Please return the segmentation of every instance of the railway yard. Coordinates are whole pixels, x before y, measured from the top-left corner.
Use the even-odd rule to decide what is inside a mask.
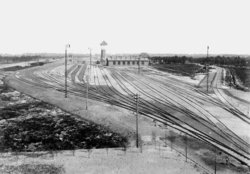
[[[75,97],[80,98],[83,102],[78,104],[85,108],[87,96],[89,100],[90,110],[94,107],[93,101],[99,102],[109,106],[115,106],[130,112],[136,112],[136,102],[134,98],[136,93],[140,95],[138,110],[140,119],[145,118],[156,124],[158,129],[164,130],[167,128],[181,132],[184,135],[200,141],[213,147],[216,151],[224,154],[241,164],[248,166],[250,165],[250,122],[249,109],[250,101],[245,99],[239,100],[233,97],[228,96],[225,92],[228,88],[223,83],[222,78],[225,73],[223,68],[215,67],[210,71],[208,80],[204,74],[197,75],[195,79],[171,74],[154,68],[149,66],[141,67],[139,72],[137,66],[125,67],[108,67],[97,65],[91,65],[86,60],[86,63],[69,63],[67,72],[68,96],[68,102]],[[5,78],[6,83],[12,87],[17,89],[21,88],[25,93],[28,93],[26,88],[39,88],[38,92],[41,90],[54,91],[64,97],[65,85],[64,63],[59,61],[39,67],[18,71]],[[139,133],[142,140],[146,138],[139,124]],[[128,129],[135,129],[133,124]],[[210,87],[206,90],[207,85]],[[85,116],[87,120],[89,116]]]

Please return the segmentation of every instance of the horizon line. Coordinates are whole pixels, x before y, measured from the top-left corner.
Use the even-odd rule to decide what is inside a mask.
[[[194,55],[199,56],[197,55],[205,56],[208,54],[204,53],[154,53],[142,52],[138,53],[133,52],[129,53],[107,53],[107,55],[131,55],[145,53],[149,55],[183,55],[190,55],[190,56]],[[53,54],[59,55],[63,55],[66,53],[50,52],[31,52],[27,53],[19,53],[15,54],[11,53],[0,53],[0,56],[17,56],[34,55],[41,55],[46,54],[48,55]],[[227,53],[212,53],[214,54],[209,54],[209,56],[219,56],[221,55],[226,56],[224,55],[233,56],[239,56],[250,57],[250,54],[246,54],[242,53],[243,54]],[[72,55],[89,55],[89,53],[72,53],[70,52],[67,54]],[[100,55],[100,53],[91,53],[94,55]]]

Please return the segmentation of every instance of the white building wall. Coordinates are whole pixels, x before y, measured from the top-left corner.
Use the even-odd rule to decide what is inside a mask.
[[[138,61],[136,60],[124,60],[126,61],[122,60],[109,60],[109,66],[138,66],[137,62],[138,64]],[[145,63],[143,65],[141,60],[140,62],[140,66],[147,66],[149,65],[149,61],[147,60],[142,61]],[[125,61],[125,65],[124,63]]]

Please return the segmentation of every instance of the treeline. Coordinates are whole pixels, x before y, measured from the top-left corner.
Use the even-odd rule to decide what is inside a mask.
[[[26,55],[18,56],[4,56],[0,55],[0,62],[9,63],[19,62],[30,61],[34,61],[42,58],[43,57],[38,55],[30,56],[24,56]]]
[[[148,58],[150,59],[150,62],[154,63],[165,64],[169,64],[173,63],[176,64],[193,63],[208,64],[212,65],[229,66],[238,66],[240,67],[249,66],[249,64],[246,58],[243,58],[239,56],[229,56],[231,57],[223,56],[215,56],[203,57],[199,57],[195,58],[186,56],[153,56]]]

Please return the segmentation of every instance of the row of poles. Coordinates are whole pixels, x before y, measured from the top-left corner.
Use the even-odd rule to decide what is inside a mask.
[[[139,108],[140,96],[138,93],[134,95],[134,99],[136,103],[136,147],[139,148],[139,127],[138,122],[139,124],[138,120],[139,114]],[[184,137],[185,147],[185,160],[187,163],[188,159],[188,138],[186,132]],[[214,162],[214,174],[218,173],[217,172],[217,150],[215,149],[214,155],[215,153]],[[171,147],[172,149],[172,144]],[[166,140],[166,137],[165,138]]]
[[[67,44],[65,47],[65,98],[67,98],[67,57],[68,57],[67,53],[67,49],[70,48],[70,44]],[[209,67],[206,63],[207,79],[207,92],[208,94],[209,74]],[[91,61],[92,57],[91,53],[92,49],[91,48],[87,48],[90,50],[90,66],[92,63],[92,59]],[[140,75],[140,59],[139,57],[138,64],[138,72]],[[207,46],[207,57],[208,59],[209,51],[209,46]],[[87,88],[88,86],[88,78],[86,79],[87,81]],[[90,75],[89,73],[88,76]],[[87,109],[87,106],[86,107]]]
[[[135,94],[134,97],[136,104],[136,146],[138,149],[139,145],[139,139],[138,126],[138,122],[139,106],[139,102],[140,96],[139,94]],[[67,49],[70,48],[70,44],[67,44],[65,47],[65,98],[69,97],[67,95],[67,59],[68,55],[67,53]],[[88,111],[88,92],[90,72],[90,68],[89,66],[88,69],[88,74],[86,76],[86,111]],[[90,48],[88,48],[90,52],[90,56],[89,54],[90,60],[90,65],[91,67],[92,61],[92,49]],[[138,66],[138,73],[140,73],[140,59],[139,57]]]
[[[138,122],[139,112],[139,106],[140,96],[137,92],[134,96],[134,99],[136,103],[136,147],[139,148],[139,126]],[[67,44],[65,47],[65,98],[69,97],[67,95],[67,57],[68,57],[67,53],[67,49],[70,48],[70,44]],[[90,68],[89,66],[88,69],[88,73],[86,76],[86,111],[88,111],[88,91],[90,72]],[[186,163],[187,161],[187,137],[185,134],[185,151]],[[208,91],[208,86],[209,70],[208,65],[206,65],[207,77],[207,93]],[[88,48],[90,52],[90,56],[89,54],[90,60],[90,65],[91,67],[92,61],[92,49],[90,48]],[[214,173],[216,174],[217,167],[216,162],[216,150],[215,153],[215,162]],[[138,66],[138,72],[140,75],[140,59],[139,57]],[[207,46],[207,57],[208,59],[209,50],[209,46]]]
[[[138,93],[134,95],[134,99],[136,103],[136,147],[139,148],[139,127],[138,122],[139,112],[139,108],[140,96]],[[188,154],[187,156],[188,150],[188,138],[186,133],[184,138],[185,146],[185,159],[187,163],[188,157],[187,158]],[[215,148],[215,150],[214,154],[215,152],[214,165],[214,174],[218,173],[217,172],[217,154],[216,156],[217,151]]]
[[[139,127],[138,122],[139,112],[139,108],[140,96],[138,93],[134,95],[134,99],[136,103],[136,147],[139,148]],[[184,138],[185,146],[185,157],[186,163],[188,159],[187,155],[188,151],[188,139],[186,133]],[[218,173],[217,172],[217,154],[216,156],[217,151],[215,148],[214,168],[214,174]],[[209,80],[209,66],[210,65],[206,64],[207,83],[207,92],[208,94]],[[140,59],[139,57],[138,66],[138,72],[140,75]],[[209,46],[207,46],[207,59],[209,56]]]

